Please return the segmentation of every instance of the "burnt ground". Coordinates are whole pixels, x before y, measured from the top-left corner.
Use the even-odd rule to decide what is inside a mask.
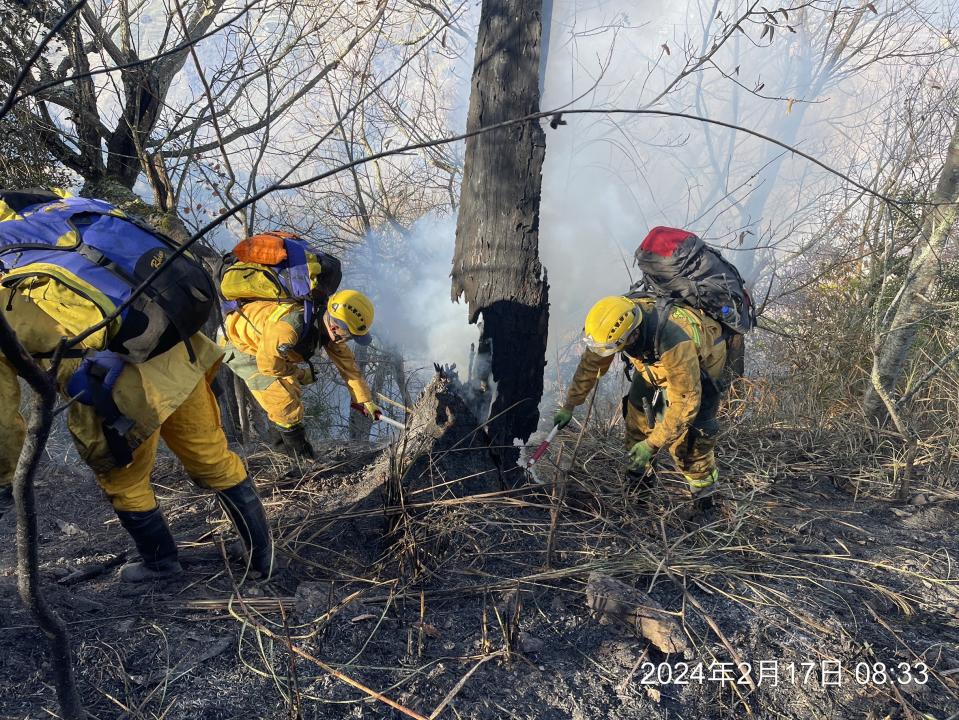
[[[322,461],[305,471],[263,451],[248,458],[266,504],[286,568],[269,584],[241,583],[242,568],[221,559],[230,534],[211,496],[193,487],[170,458],[160,460],[156,488],[182,550],[184,577],[140,588],[119,584],[115,572],[130,544],[89,474],[76,465],[52,460],[37,483],[43,580],[50,602],[69,624],[82,696],[94,718],[399,718],[405,715],[351,687],[308,658],[290,655],[291,646],[425,717],[460,718],[884,718],[959,717],[959,611],[957,500],[940,488],[924,490],[911,504],[875,499],[883,472],[835,467],[797,430],[734,426],[721,447],[729,496],[718,511],[693,523],[680,520],[675,496],[661,484],[645,507],[623,483],[615,435],[585,437],[567,477],[547,462],[536,485],[511,470],[506,490],[472,430],[476,423],[441,379],[417,408],[407,440],[385,451],[366,445],[329,444]],[[57,709],[45,658],[45,642],[15,593],[11,515],[0,518],[0,718],[55,718]],[[689,648],[667,656],[623,625],[598,623],[585,603],[586,578],[599,571],[646,592],[680,622]],[[553,478],[566,479],[564,500],[552,532]],[[576,435],[568,434],[550,456],[572,456]],[[730,647],[749,668],[748,677],[733,670]]]

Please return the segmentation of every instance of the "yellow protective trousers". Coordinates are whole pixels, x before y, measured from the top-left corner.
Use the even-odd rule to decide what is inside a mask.
[[[714,452],[720,427],[716,419],[721,393],[704,377],[701,401],[696,418],[667,447],[677,468],[684,476],[694,494],[713,484],[718,479],[718,471]],[[627,450],[636,443],[647,439],[653,430],[649,423],[643,401],[647,402],[653,415],[653,426],[662,421],[669,401],[668,387],[657,394],[655,387],[646,381],[639,372],[634,372],[629,394],[624,404],[626,428],[625,441]]]
[[[125,366],[112,392],[119,410],[135,423],[125,437],[133,452],[133,463],[118,469],[102,432],[102,420],[91,406],[73,402],[68,411],[67,424],[81,458],[90,466],[117,510],[152,510],[157,504],[149,481],[160,437],[184,463],[190,476],[202,487],[220,490],[238,484],[247,476],[241,460],[228,449],[218,409],[208,383],[218,367],[222,353],[212,341],[199,333],[190,338],[194,358],[183,343],[144,362]],[[46,280],[20,284],[16,289],[0,288],[0,309],[28,353],[49,354],[63,337],[72,337],[86,328],[89,301],[53,281]],[[16,370],[0,355],[0,485],[10,484],[24,440],[24,421],[19,412],[21,393]],[[57,380],[62,393],[81,359],[67,358],[60,366]],[[101,350],[106,339],[95,334],[80,346],[85,350]]]
[[[302,423],[305,414],[302,398],[303,388],[295,375],[285,376],[268,375],[259,371],[256,357],[240,351],[230,343],[226,343],[224,347],[225,353],[224,362],[230,370],[242,379],[258,404],[265,410],[270,421],[281,428],[290,428]]]
[[[117,511],[149,511],[158,506],[150,480],[159,441],[161,437],[172,452],[179,458],[191,479],[200,486],[212,490],[225,490],[237,485],[246,478],[246,470],[240,458],[228,448],[226,438],[222,429],[219,408],[207,380],[203,378],[180,406],[164,420],[159,428],[133,451],[133,462],[127,466],[96,474],[97,480]]]

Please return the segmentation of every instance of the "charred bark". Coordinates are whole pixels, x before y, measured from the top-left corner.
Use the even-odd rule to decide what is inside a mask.
[[[542,165],[545,153],[545,135],[537,120],[467,138],[452,276],[452,298],[466,297],[471,324],[483,319],[482,339],[492,347],[492,377],[496,386],[488,429],[491,445],[501,451],[511,449],[513,438],[527,439],[538,424],[538,406],[542,396],[548,322],[548,283],[537,252]],[[542,25],[542,0],[484,0],[476,49],[467,129],[472,130],[539,111],[539,72]]]

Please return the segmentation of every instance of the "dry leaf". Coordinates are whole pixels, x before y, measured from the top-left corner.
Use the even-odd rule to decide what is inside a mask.
[[[866,7],[870,9],[874,14],[878,15],[878,14],[877,10],[874,4],[870,2],[866,4]]]
[[[772,27],[768,24],[764,24],[762,34],[761,32],[760,40],[763,40],[766,36],[766,35],[770,33]]]
[[[374,614],[370,613],[365,613],[354,617],[349,621],[352,623],[357,623],[376,619],[378,617]]]
[[[740,71],[740,67],[741,66],[737,65],[733,73],[734,75],[738,76]]]
[[[661,48],[665,51],[666,55],[671,55],[671,53],[667,43],[662,43]]]
[[[435,627],[425,622],[418,621],[414,623],[413,627],[424,632],[427,635],[434,638],[440,638],[442,635],[440,631]]]
[[[786,114],[790,114],[792,110],[793,106],[796,101],[795,99],[791,98],[789,98],[787,103]]]
[[[787,11],[784,9],[780,8],[779,10],[783,15],[785,20],[789,21],[789,16]]]

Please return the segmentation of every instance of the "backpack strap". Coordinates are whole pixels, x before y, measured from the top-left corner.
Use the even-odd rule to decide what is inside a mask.
[[[312,290],[305,246],[302,242],[286,240],[285,244],[287,252],[289,266],[286,272],[290,290],[294,298],[303,302],[304,310],[304,326],[309,327],[313,324],[314,306],[312,298]]]
[[[306,324],[306,313],[294,307],[275,311],[270,317],[269,322],[282,321],[290,325],[299,338],[295,344],[282,346],[283,351],[292,351],[307,361],[314,355],[320,338],[317,328],[317,323]]]
[[[657,297],[655,303],[654,318],[656,322],[653,347],[655,358],[654,362],[659,360],[662,355],[662,340],[664,331],[669,318],[675,305],[675,301],[671,298]]]

